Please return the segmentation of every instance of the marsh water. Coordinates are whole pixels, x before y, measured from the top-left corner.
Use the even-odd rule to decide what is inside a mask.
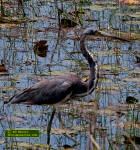
[[[0,149],[56,149],[68,149],[83,150],[100,149],[105,150],[110,149],[114,150],[123,149],[131,150],[140,148],[140,118],[139,111],[140,107],[139,103],[140,95],[140,6],[139,1],[119,1],[103,0],[99,1],[93,0],[88,0],[84,1],[78,0],[65,1],[47,0],[31,0],[21,1],[15,0],[5,1],[1,0],[0,35],[0,58],[1,62],[0,67]],[[89,67],[87,62],[80,52],[79,38],[85,28],[93,26],[101,30],[126,40],[114,40],[110,38],[102,37],[89,37],[86,41],[86,45],[90,52],[96,56],[100,70],[100,77],[98,85],[94,92],[86,97],[70,101],[65,104],[57,105],[57,109],[52,122],[49,146],[47,145],[48,139],[47,128],[52,112],[52,107],[48,106],[9,105],[5,104],[13,95],[43,79],[71,73],[77,74],[84,81],[88,80]],[[38,129],[40,132],[40,138],[17,137],[5,138],[4,134],[6,129]],[[38,47],[42,47],[40,53]]]

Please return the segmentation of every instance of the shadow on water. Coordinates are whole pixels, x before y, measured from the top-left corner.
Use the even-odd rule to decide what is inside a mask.
[[[136,1],[107,1],[98,1],[94,0],[80,1],[60,1],[30,0],[24,1],[20,0],[8,1],[1,0],[0,35],[0,60],[2,60],[0,64],[0,145],[0,149],[77,149],[81,150],[100,149],[139,149],[140,145],[139,141],[140,135],[139,99],[140,95],[139,85],[140,79],[139,61],[140,53],[140,46],[139,42],[140,38],[140,7]],[[44,78],[48,78],[69,73],[75,73],[85,81],[87,80],[89,74],[87,62],[84,60],[79,48],[79,38],[84,28],[94,24],[103,32],[107,32],[131,42],[108,39],[110,38],[96,36],[87,38],[86,44],[91,53],[96,56],[100,69],[100,77],[97,89],[90,95],[84,98],[74,100],[62,105],[57,106],[56,112],[48,106],[4,105],[4,102],[8,101],[10,97],[19,91],[32,85]],[[6,129],[40,129],[40,138],[18,138],[20,137],[5,138],[4,133]]]

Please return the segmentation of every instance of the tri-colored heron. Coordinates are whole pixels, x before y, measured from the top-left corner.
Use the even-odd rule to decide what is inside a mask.
[[[30,87],[25,89],[11,98],[8,104],[18,104],[37,105],[50,104],[48,105],[54,104],[66,102],[66,101],[80,97],[86,96],[93,92],[93,91],[96,87],[98,82],[99,74],[98,66],[97,62],[92,53],[91,53],[86,49],[85,44],[85,40],[88,35],[101,35],[114,38],[117,39],[121,39],[121,38],[114,36],[98,30],[96,30],[93,28],[88,28],[84,30],[85,31],[81,34],[80,41],[80,49],[83,55],[88,62],[90,67],[90,72],[89,79],[85,82],[84,82],[77,76],[72,74],[54,77],[55,78],[44,79],[41,81]],[[55,112],[55,108],[54,106],[53,111],[50,120],[48,124],[47,133],[47,143],[49,146],[50,142],[50,136],[51,126]]]
[[[80,49],[83,55],[88,62],[90,67],[90,72],[89,79],[85,82],[84,82],[77,76],[72,74],[60,76],[57,76],[53,78],[45,79],[28,88],[25,89],[11,98],[9,102],[9,104],[14,104],[18,103],[36,105],[50,104],[48,105],[55,104],[61,102],[65,102],[71,99],[76,99],[74,98],[86,96],[93,92],[93,91],[96,87],[98,82],[99,74],[97,62],[92,53],[91,53],[86,49],[85,44],[85,40],[87,36],[92,35],[97,35],[99,34],[104,36],[111,37],[116,39],[120,39],[119,37],[113,36],[104,32],[97,30],[93,28],[86,28],[80,37]]]

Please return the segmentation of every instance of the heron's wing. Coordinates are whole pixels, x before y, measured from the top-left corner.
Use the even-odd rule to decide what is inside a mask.
[[[71,79],[55,78],[51,79],[46,79],[39,82],[31,87],[26,89],[22,91],[18,94],[14,96],[10,99],[10,102],[11,104],[16,103],[33,104],[39,104],[37,105],[46,104],[53,104],[57,103],[61,101],[64,101],[70,97],[72,93],[73,87],[73,83]]]
[[[45,84],[44,85],[40,90],[41,91],[37,94],[36,95],[34,98],[34,102],[35,100],[37,104],[53,104],[64,101],[70,97],[72,93],[72,87],[73,83],[72,81],[67,79],[68,80],[59,78],[50,80]]]

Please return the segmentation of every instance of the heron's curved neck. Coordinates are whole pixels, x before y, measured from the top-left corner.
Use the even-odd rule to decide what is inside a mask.
[[[95,86],[94,87],[97,85],[99,73],[98,72],[98,67],[97,62],[93,55],[94,54],[92,54],[86,49],[85,44],[85,40],[87,36],[87,34],[83,34],[82,36],[81,34],[80,43],[80,49],[83,55],[86,59],[88,62],[90,66],[90,74],[88,82],[87,81],[88,86],[93,86],[91,87]]]
[[[85,44],[85,40],[87,36],[88,35],[85,34],[81,35],[80,42],[80,49],[83,55],[86,59],[88,62],[90,66],[90,67],[94,67],[97,62],[94,58],[92,54],[86,49]]]

